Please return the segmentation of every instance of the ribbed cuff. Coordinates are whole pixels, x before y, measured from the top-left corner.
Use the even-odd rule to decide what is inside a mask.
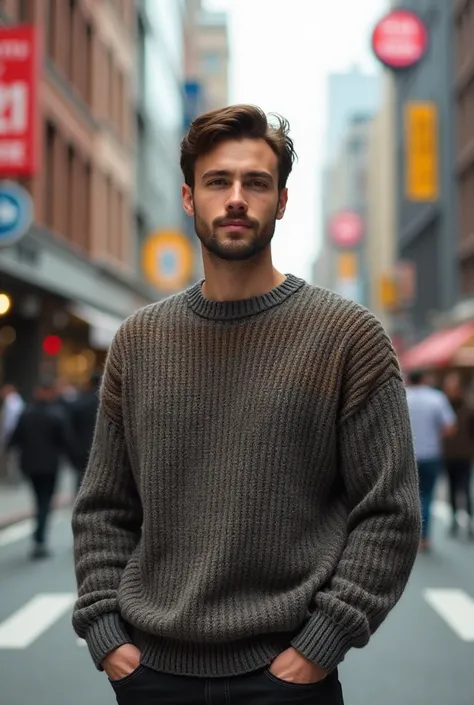
[[[322,612],[316,612],[297,635],[292,639],[291,646],[315,663],[324,670],[333,671],[343,659],[345,655],[351,647],[351,639],[343,628]]]
[[[101,663],[110,652],[122,645],[126,643],[131,643],[131,639],[126,630],[123,621],[118,613],[108,613],[101,616],[89,629],[85,636],[86,642],[93,660],[98,670],[103,671]]]

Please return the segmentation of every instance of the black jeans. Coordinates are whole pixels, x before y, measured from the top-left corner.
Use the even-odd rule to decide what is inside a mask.
[[[31,484],[35,499],[36,509],[36,529],[33,537],[36,544],[41,545],[45,544],[48,519],[51,511],[51,507],[56,485],[57,477],[57,473],[32,476],[30,476],[29,480]]]
[[[284,682],[272,675],[267,668],[248,675],[226,678],[210,679],[162,674],[141,664],[133,673],[117,681],[111,681],[119,705],[187,705],[291,705],[295,704],[306,705],[343,705],[342,691],[336,670],[331,673],[321,683],[300,685]]]
[[[461,501],[468,515],[472,518],[471,479],[471,462],[468,458],[467,460],[459,460],[447,461],[445,464],[449,480],[450,500],[453,517],[460,505],[459,498],[462,497]]]

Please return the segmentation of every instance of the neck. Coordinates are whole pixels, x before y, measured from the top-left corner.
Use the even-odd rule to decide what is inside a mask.
[[[270,251],[263,252],[259,258],[241,262],[220,260],[211,254],[204,250],[203,257],[205,280],[202,287],[202,293],[205,298],[212,301],[235,301],[253,298],[267,293],[284,282],[286,278],[285,275],[276,270],[272,263]]]

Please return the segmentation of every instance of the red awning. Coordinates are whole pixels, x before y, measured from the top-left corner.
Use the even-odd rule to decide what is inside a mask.
[[[474,322],[467,322],[455,328],[439,331],[431,335],[427,338],[402,354],[400,361],[403,369],[408,370],[443,367],[449,365],[458,351],[474,337]]]

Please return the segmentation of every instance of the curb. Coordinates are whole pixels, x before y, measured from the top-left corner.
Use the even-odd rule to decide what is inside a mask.
[[[6,515],[0,517],[0,531],[18,523],[34,517],[34,509],[33,507],[19,511]],[[52,508],[54,510],[67,508],[72,506],[74,499],[74,495],[60,495],[53,501]]]

